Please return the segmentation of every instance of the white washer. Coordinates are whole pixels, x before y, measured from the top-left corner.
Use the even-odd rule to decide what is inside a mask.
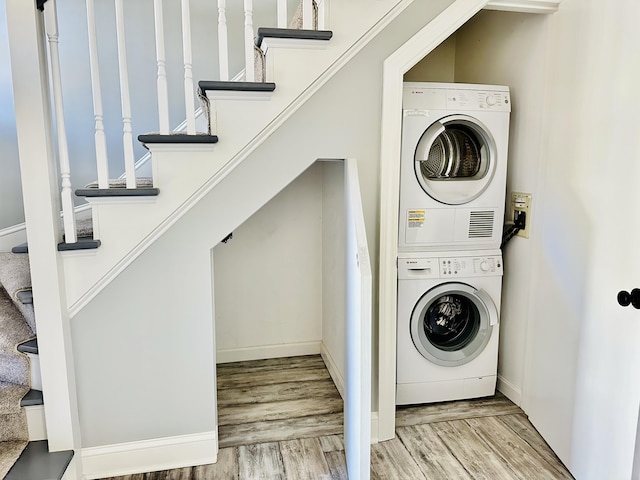
[[[503,268],[500,250],[472,252],[447,252],[430,254],[404,254],[398,258],[397,381],[396,404],[415,404],[472,398],[494,395],[496,386],[499,331],[499,314]]]
[[[500,248],[505,205],[509,120],[511,105],[508,86],[406,82],[403,93],[403,120],[400,182],[399,251],[469,250]]]

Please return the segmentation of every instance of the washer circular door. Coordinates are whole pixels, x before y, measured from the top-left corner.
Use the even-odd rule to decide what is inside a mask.
[[[410,322],[410,331],[413,342],[418,351],[428,360],[441,366],[458,366],[470,362],[480,354],[489,342],[493,328],[498,322],[498,313],[494,303],[486,292],[463,283],[452,282],[439,285],[426,292],[419,300],[413,310]]]
[[[473,200],[483,193],[489,185],[494,174],[496,161],[496,149],[493,137],[487,128],[478,120],[466,115],[450,115],[435,122],[426,129],[418,142],[414,156],[414,166],[417,179],[423,190],[436,201],[446,204],[455,205],[467,203]]]

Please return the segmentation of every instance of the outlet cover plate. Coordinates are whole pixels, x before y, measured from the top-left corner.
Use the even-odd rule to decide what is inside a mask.
[[[511,192],[511,207],[510,211],[511,215],[511,221],[514,221],[515,213],[517,211],[525,212],[526,216],[526,221],[525,228],[517,232],[517,236],[525,238],[529,238],[529,234],[531,222],[531,212],[532,194],[519,192]]]

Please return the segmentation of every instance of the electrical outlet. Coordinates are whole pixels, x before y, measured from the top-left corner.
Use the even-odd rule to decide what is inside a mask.
[[[511,221],[515,221],[518,215],[522,212],[525,214],[525,228],[518,231],[517,236],[525,238],[529,238],[529,233],[531,222],[531,211],[532,193],[512,192],[511,197]]]

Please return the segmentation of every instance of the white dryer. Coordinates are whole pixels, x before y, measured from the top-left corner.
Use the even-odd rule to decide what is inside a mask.
[[[446,252],[430,255],[411,253],[401,255],[398,260],[397,376],[396,404],[417,404],[480,397],[494,395],[496,386],[499,333],[499,314],[503,268],[500,250],[472,252]]]
[[[510,101],[509,88],[502,86],[406,82],[403,93],[403,119],[400,188],[399,251],[467,250],[499,248],[501,242],[506,190],[507,156],[509,131]]]

